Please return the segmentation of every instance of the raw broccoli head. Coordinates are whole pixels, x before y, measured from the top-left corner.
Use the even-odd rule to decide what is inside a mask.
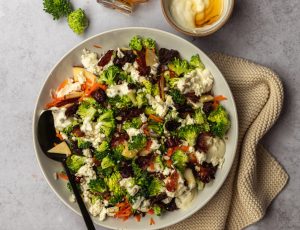
[[[64,17],[68,15],[72,12],[72,6],[69,0],[43,0],[43,3],[44,11],[52,15],[53,16],[53,20],[57,20],[62,17]]]
[[[132,168],[134,173],[135,183],[141,187],[141,188],[139,191],[139,192],[142,196],[147,197],[149,193],[148,188],[152,179],[147,172],[147,171],[141,169],[136,162],[136,160],[133,160],[132,163]]]
[[[128,145],[128,149],[131,150],[139,151],[141,150],[145,147],[147,143],[147,139],[144,135],[140,134],[137,135],[132,137],[131,140]]]
[[[148,122],[148,126],[147,127],[155,133],[159,135],[162,135],[164,130],[163,125],[162,123],[159,123],[151,120],[151,121]]]
[[[176,77],[172,78],[169,78],[167,82],[168,82],[168,85],[171,89],[176,88],[178,82],[180,78]]]
[[[185,97],[183,96],[179,90],[175,89],[171,89],[169,92],[170,96],[171,95],[174,102],[175,103],[181,105],[183,105],[186,101]]]
[[[101,168],[104,169],[112,167],[116,166],[115,165],[114,161],[109,157],[111,156],[107,156],[103,158],[101,162]]]
[[[201,130],[201,127],[197,125],[187,125],[185,126],[180,128],[178,132],[178,137],[187,141],[190,146],[194,146],[195,144],[196,139]]]
[[[94,106],[94,101],[96,100],[90,99],[85,99],[79,106],[77,112],[78,115],[83,119],[93,120],[97,112],[96,108]]]
[[[225,135],[229,128],[230,128],[231,124],[228,113],[227,112],[223,106],[219,105],[216,110],[212,111],[209,115],[208,117],[208,121],[210,122],[211,127],[211,131],[214,135],[219,137],[221,138]]]
[[[87,141],[82,138],[77,138],[77,142],[78,148],[84,149],[88,149],[92,144],[91,142]]]
[[[164,169],[164,166],[161,155],[157,155],[154,160],[154,163],[157,164],[158,164],[161,169]]]
[[[109,67],[100,75],[100,82],[105,83],[103,84],[111,85],[115,84],[115,80],[118,75],[119,73],[120,75],[120,69],[116,66],[113,65]]]
[[[184,74],[188,72],[189,72],[189,65],[187,61],[185,60],[181,60],[177,58],[176,58],[168,65],[169,69],[176,73],[177,76],[181,76],[179,75]]]
[[[208,122],[207,121],[206,115],[203,113],[201,109],[197,109],[195,112],[194,119],[196,124],[201,125],[204,131],[208,132],[210,131],[210,127]]]
[[[97,151],[101,153],[104,152],[109,149],[109,143],[107,141],[103,141],[97,148]]]
[[[115,128],[116,124],[115,126],[114,112],[113,111],[108,109],[109,110],[104,111],[102,115],[99,116],[98,121],[100,124],[101,122],[100,131],[103,133],[108,137],[109,137]]]
[[[148,188],[149,192],[149,195],[152,196],[156,196],[160,194],[160,193],[164,191],[164,185],[163,181],[162,181],[157,178],[153,178]]]
[[[156,43],[154,39],[150,38],[143,38],[142,43],[145,48],[150,49],[155,49],[156,47]]]
[[[78,9],[72,12],[68,15],[68,22],[69,26],[73,31],[75,33],[79,35],[83,33],[88,26],[89,24],[89,22],[85,14],[84,10],[80,9]]]
[[[160,95],[160,90],[158,84],[159,83],[157,83],[153,85],[151,94],[154,96]]]
[[[139,129],[142,125],[143,124],[141,118],[139,117],[134,117],[136,118],[131,119],[133,120],[127,121],[123,124],[123,129],[126,130],[130,128],[132,128]]]
[[[76,173],[85,163],[86,157],[82,156],[74,155],[70,155],[72,156],[68,157],[66,163],[68,167],[71,171],[71,172]]]
[[[203,70],[204,68],[205,70],[205,67],[200,58],[199,54],[194,55],[192,56],[190,61],[190,65],[195,68],[199,68]]]
[[[131,40],[129,44],[129,47],[133,50],[141,51],[143,47],[142,40],[140,37],[136,36],[134,36]]]
[[[186,154],[181,150],[177,150],[173,153],[172,157],[172,161],[174,165],[175,165],[177,169],[178,167],[178,170],[182,171],[186,168],[186,164],[187,164],[189,159],[187,155],[188,154]]]
[[[97,178],[99,179],[94,179],[90,180],[89,184],[88,182],[89,189],[93,192],[99,193],[103,193],[103,192],[107,191],[107,187],[103,179],[101,179]]]
[[[152,94],[152,86],[153,86],[151,82],[147,80],[142,80],[142,82],[141,82],[144,87],[146,95],[147,94]]]
[[[124,195],[124,193],[120,185],[119,186],[119,182],[122,178],[120,173],[118,172],[114,172],[111,176],[104,179],[109,189],[113,194],[115,196],[120,196]]]

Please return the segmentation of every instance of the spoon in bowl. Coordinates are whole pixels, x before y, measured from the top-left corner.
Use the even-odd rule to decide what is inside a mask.
[[[38,141],[43,152],[47,157],[51,159],[56,161],[61,162],[68,177],[70,183],[83,217],[88,230],[96,230],[90,216],[82,199],[77,187],[74,176],[70,172],[68,166],[67,168],[66,160],[69,155],[71,155],[71,152],[66,142],[62,142],[56,137],[56,132],[54,126],[54,121],[51,109],[43,112],[40,116],[38,123]],[[57,145],[53,147],[53,143],[58,143],[56,142],[61,142]]]

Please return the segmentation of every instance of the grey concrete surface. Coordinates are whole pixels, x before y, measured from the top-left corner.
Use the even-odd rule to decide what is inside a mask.
[[[0,140],[1,151],[0,184],[0,229],[32,229],[61,229],[85,229],[82,220],[62,203],[51,190],[43,177],[35,158],[32,142],[32,114],[38,93],[49,71],[62,55],[79,42],[97,33],[114,28],[129,26],[144,26],[157,28],[178,34],[175,30],[170,27],[163,18],[158,0],[152,0],[146,5],[139,7],[132,16],[125,16],[97,5],[96,0],[89,0],[73,1],[76,6],[84,8],[89,16],[91,23],[87,33],[83,36],[76,36],[68,28],[64,20],[55,22],[46,14],[42,10],[42,1],[34,0],[29,1],[21,0],[1,0],[0,5],[0,91],[1,104],[0,121],[2,134]],[[300,8],[298,0],[237,0],[233,15],[229,22],[218,32],[206,38],[192,38],[179,34],[192,42],[207,52],[217,51],[246,58],[271,68],[279,74],[285,87],[285,101],[282,115],[277,123],[263,140],[264,144],[273,154],[284,167],[290,176],[290,181],[284,190],[270,206],[264,219],[248,228],[252,230],[271,229],[275,230],[284,229],[300,229],[300,136],[300,124],[299,120],[300,106],[300,19]]]

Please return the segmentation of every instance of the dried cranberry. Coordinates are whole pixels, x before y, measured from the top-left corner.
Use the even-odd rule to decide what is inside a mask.
[[[203,105],[203,111],[206,115],[207,116],[213,111],[214,107],[213,106],[213,102],[205,102]]]
[[[78,109],[79,105],[78,103],[74,103],[73,105],[69,106],[65,112],[65,115],[68,117],[70,117],[74,115],[74,113],[75,115]]]
[[[121,174],[123,178],[128,178],[132,176],[133,176],[133,171],[131,165],[131,163],[129,162],[124,162],[124,160],[121,164],[120,169]]]
[[[179,174],[178,175],[177,171],[174,171],[170,176],[166,184],[166,189],[171,192],[175,192],[177,188],[178,184]]]
[[[191,101],[195,103],[199,102],[200,98],[198,95],[197,97],[193,91],[192,93],[188,93],[184,95],[191,100]]]
[[[82,177],[76,176],[75,177],[75,182],[79,184],[81,180]]]
[[[152,160],[152,155],[149,155],[144,157],[142,156],[138,157],[136,160],[137,165],[141,168],[145,170],[150,164]]]
[[[213,179],[215,179],[215,174],[217,170],[217,166],[213,166],[211,163],[203,162],[201,166],[200,164],[200,169],[196,174],[203,183],[208,183]]]
[[[78,146],[78,142],[76,141],[70,141],[70,145],[72,152],[73,153],[77,155],[82,155],[83,154],[82,149],[81,150]]]
[[[125,50],[121,52],[125,55],[121,58],[117,57],[116,56],[113,62],[114,64],[115,65],[121,68],[127,63],[133,63],[135,61],[136,57],[136,56],[133,52],[132,50]]]
[[[137,57],[136,61],[138,65],[138,69],[137,69],[140,75],[142,76],[146,76],[150,74],[151,69],[150,67],[146,65],[145,54],[143,51],[139,51],[138,54],[138,59]]]
[[[178,208],[175,202],[175,198],[173,198],[171,202],[165,206],[165,209],[168,211],[174,211],[178,209]]]
[[[178,106],[177,104],[177,112],[179,113],[179,117],[183,119],[185,119],[188,114],[190,114],[190,115],[194,113],[194,109],[189,105],[180,105]]]
[[[165,126],[168,131],[175,131],[180,125],[180,123],[174,120],[169,120],[171,121],[166,122]]]
[[[160,202],[168,197],[166,193],[164,192],[165,193],[160,193],[159,195],[151,197],[150,202],[151,206]]]
[[[165,144],[167,148],[172,148],[177,146],[180,145],[180,139],[179,139],[176,137],[171,137],[166,140]]]
[[[106,101],[107,97],[107,96],[104,90],[100,89],[99,89],[95,91],[94,91],[91,96],[99,103],[102,104]]]
[[[122,119],[118,122],[122,123],[127,120],[129,120],[135,117],[137,117],[141,114],[143,113],[143,109],[142,108],[138,109],[140,108],[133,108],[129,109],[124,109],[118,112],[117,117],[121,117]]]
[[[179,60],[180,56],[180,55],[178,51],[176,50],[171,49],[171,50],[165,48],[161,48],[159,51],[158,58],[159,56],[159,62],[162,64],[167,64],[173,60],[173,59],[178,58]]]
[[[114,133],[114,135],[112,137],[111,142],[111,146],[114,147],[115,147],[124,142],[128,140],[129,140],[129,136],[128,136],[127,132],[123,131],[119,132]]]
[[[98,66],[104,67],[106,65],[110,62],[112,56],[114,51],[112,50],[108,50],[104,56],[102,57],[98,63]]]

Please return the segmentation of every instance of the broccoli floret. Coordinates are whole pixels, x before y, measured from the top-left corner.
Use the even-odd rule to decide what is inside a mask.
[[[209,123],[207,121],[206,115],[203,113],[201,109],[197,109],[195,112],[194,119],[196,124],[200,125],[204,128],[202,129],[207,132],[210,131]]]
[[[176,73],[177,76],[181,76],[179,75],[184,74],[188,72],[189,72],[189,65],[187,61],[185,60],[181,60],[177,58],[176,58],[168,65],[169,69]]]
[[[144,47],[148,49],[155,49],[156,47],[156,43],[154,39],[150,38],[143,38],[142,42]]]
[[[109,189],[113,194],[115,196],[120,196],[124,195],[124,193],[120,185],[119,186],[119,182],[122,178],[120,173],[118,172],[114,172],[111,176],[104,179]]]
[[[115,123],[114,114],[112,110],[105,110],[103,114],[99,116],[98,121],[101,125],[100,126],[100,131],[106,135],[108,137],[110,136],[113,131],[115,127]]]
[[[89,189],[93,192],[97,192],[102,193],[106,191],[107,189],[107,187],[103,179],[93,179],[88,183]]]
[[[100,153],[104,152],[109,149],[109,143],[107,141],[103,141],[97,148],[97,152],[101,152]]]
[[[108,199],[110,200],[108,201],[110,205],[114,205],[113,206],[122,201],[123,197],[123,195],[119,195],[117,196],[112,196]]]
[[[121,145],[121,144],[112,149],[112,157],[116,162],[120,161],[123,157],[122,158],[122,153],[125,147],[123,146],[125,145]]]
[[[157,155],[154,160],[154,162],[156,165],[157,163],[160,169],[164,169],[164,165],[162,160],[162,156],[161,155]]]
[[[85,10],[79,9],[76,10],[72,12],[68,15],[68,22],[69,26],[73,31],[75,33],[79,35],[83,33],[88,26],[89,24],[89,22],[84,11]]]
[[[71,171],[71,172],[76,173],[85,163],[86,157],[82,156],[74,155],[70,155],[72,156],[68,157],[66,163],[68,167]]]
[[[171,89],[176,87],[178,82],[180,78],[174,77],[175,78],[171,78],[168,80],[168,84]]]
[[[140,108],[148,103],[147,102],[146,94],[141,92],[137,94],[136,99],[138,108]]]
[[[115,108],[120,109],[125,108],[132,107],[132,101],[130,97],[128,95],[122,96],[117,95],[117,96],[113,98],[109,98],[108,100],[110,105]]]
[[[171,89],[169,92],[169,93],[172,97],[174,103],[181,105],[183,105],[186,101],[185,97],[183,96],[179,90],[175,89]]]
[[[62,132],[69,136],[73,130],[75,126],[79,125],[79,122],[76,120],[74,120],[71,125],[70,125],[65,128],[64,128]]]
[[[155,110],[153,110],[153,108],[149,106],[145,108],[144,112],[146,115],[155,114]]]
[[[164,130],[163,125],[162,123],[159,123],[151,120],[151,121],[148,122],[148,128],[154,132],[159,135],[162,135]]]
[[[219,105],[216,110],[212,111],[208,117],[208,121],[209,121],[211,126],[211,130],[214,135],[219,137],[221,138],[225,135],[229,128],[230,128],[231,124],[228,113],[227,112],[223,106]]]
[[[147,94],[152,94],[152,83],[150,81],[146,80],[142,80],[142,82],[141,82],[144,87],[146,95]]]
[[[160,94],[160,92],[158,84],[156,84],[158,83],[154,84],[152,88],[152,92],[151,92],[153,96],[161,95]]]
[[[123,129],[126,130],[130,128],[132,128],[139,129],[142,125],[143,124],[142,121],[140,117],[136,117],[134,118],[130,121],[126,121],[123,125]]]
[[[77,113],[82,119],[86,119],[93,120],[97,112],[98,111],[94,108],[92,103],[90,102],[92,101],[84,100],[79,106],[77,112]]]
[[[69,0],[43,0],[43,3],[44,11],[52,15],[53,16],[53,20],[57,20],[62,17],[68,16],[72,11],[72,6]]]
[[[77,142],[78,148],[84,149],[88,149],[92,144],[92,143],[81,138],[77,138]]]
[[[115,84],[115,80],[116,76],[120,73],[120,69],[116,66],[113,65],[109,67],[100,75],[100,82],[108,85],[112,85]]]
[[[149,191],[149,195],[152,196],[156,196],[160,194],[164,189],[164,185],[163,181],[162,181],[157,178],[153,178],[150,184],[148,189]]]
[[[140,37],[136,36],[134,36],[131,40],[129,44],[129,47],[133,50],[141,51],[143,47],[142,43],[142,39]]]
[[[180,128],[178,132],[178,137],[187,141],[190,146],[194,146],[195,144],[196,139],[201,130],[200,126],[196,125],[187,125],[185,126]]]
[[[162,211],[161,207],[157,206],[159,205],[154,205],[153,210],[154,210],[154,214],[158,216],[161,216]]]
[[[199,54],[194,55],[192,56],[190,61],[190,65],[195,68],[199,68],[203,70],[205,67],[200,58]]]
[[[103,158],[101,162],[101,168],[104,169],[112,167],[116,166],[115,165],[114,161],[108,156],[107,156]]]
[[[104,177],[108,177],[113,173],[114,169],[115,168],[109,167],[111,168],[102,169],[102,167],[100,166],[98,167],[97,168],[97,173],[98,175],[102,175]]]
[[[139,192],[142,196],[147,197],[149,193],[148,188],[148,187],[150,184],[152,178],[148,175],[147,171],[143,170],[136,164],[135,160],[133,160],[132,163],[132,167],[134,175],[135,181],[135,183],[141,187],[141,188],[139,191]]]
[[[184,170],[189,159],[187,155],[188,154],[186,154],[181,150],[177,150],[173,153],[172,157],[172,161],[173,163],[176,167],[177,168],[182,172]]]
[[[134,150],[139,151],[143,149],[146,145],[147,143],[147,139],[144,135],[140,134],[137,135],[132,137],[132,138],[128,145],[128,149],[130,150]]]

